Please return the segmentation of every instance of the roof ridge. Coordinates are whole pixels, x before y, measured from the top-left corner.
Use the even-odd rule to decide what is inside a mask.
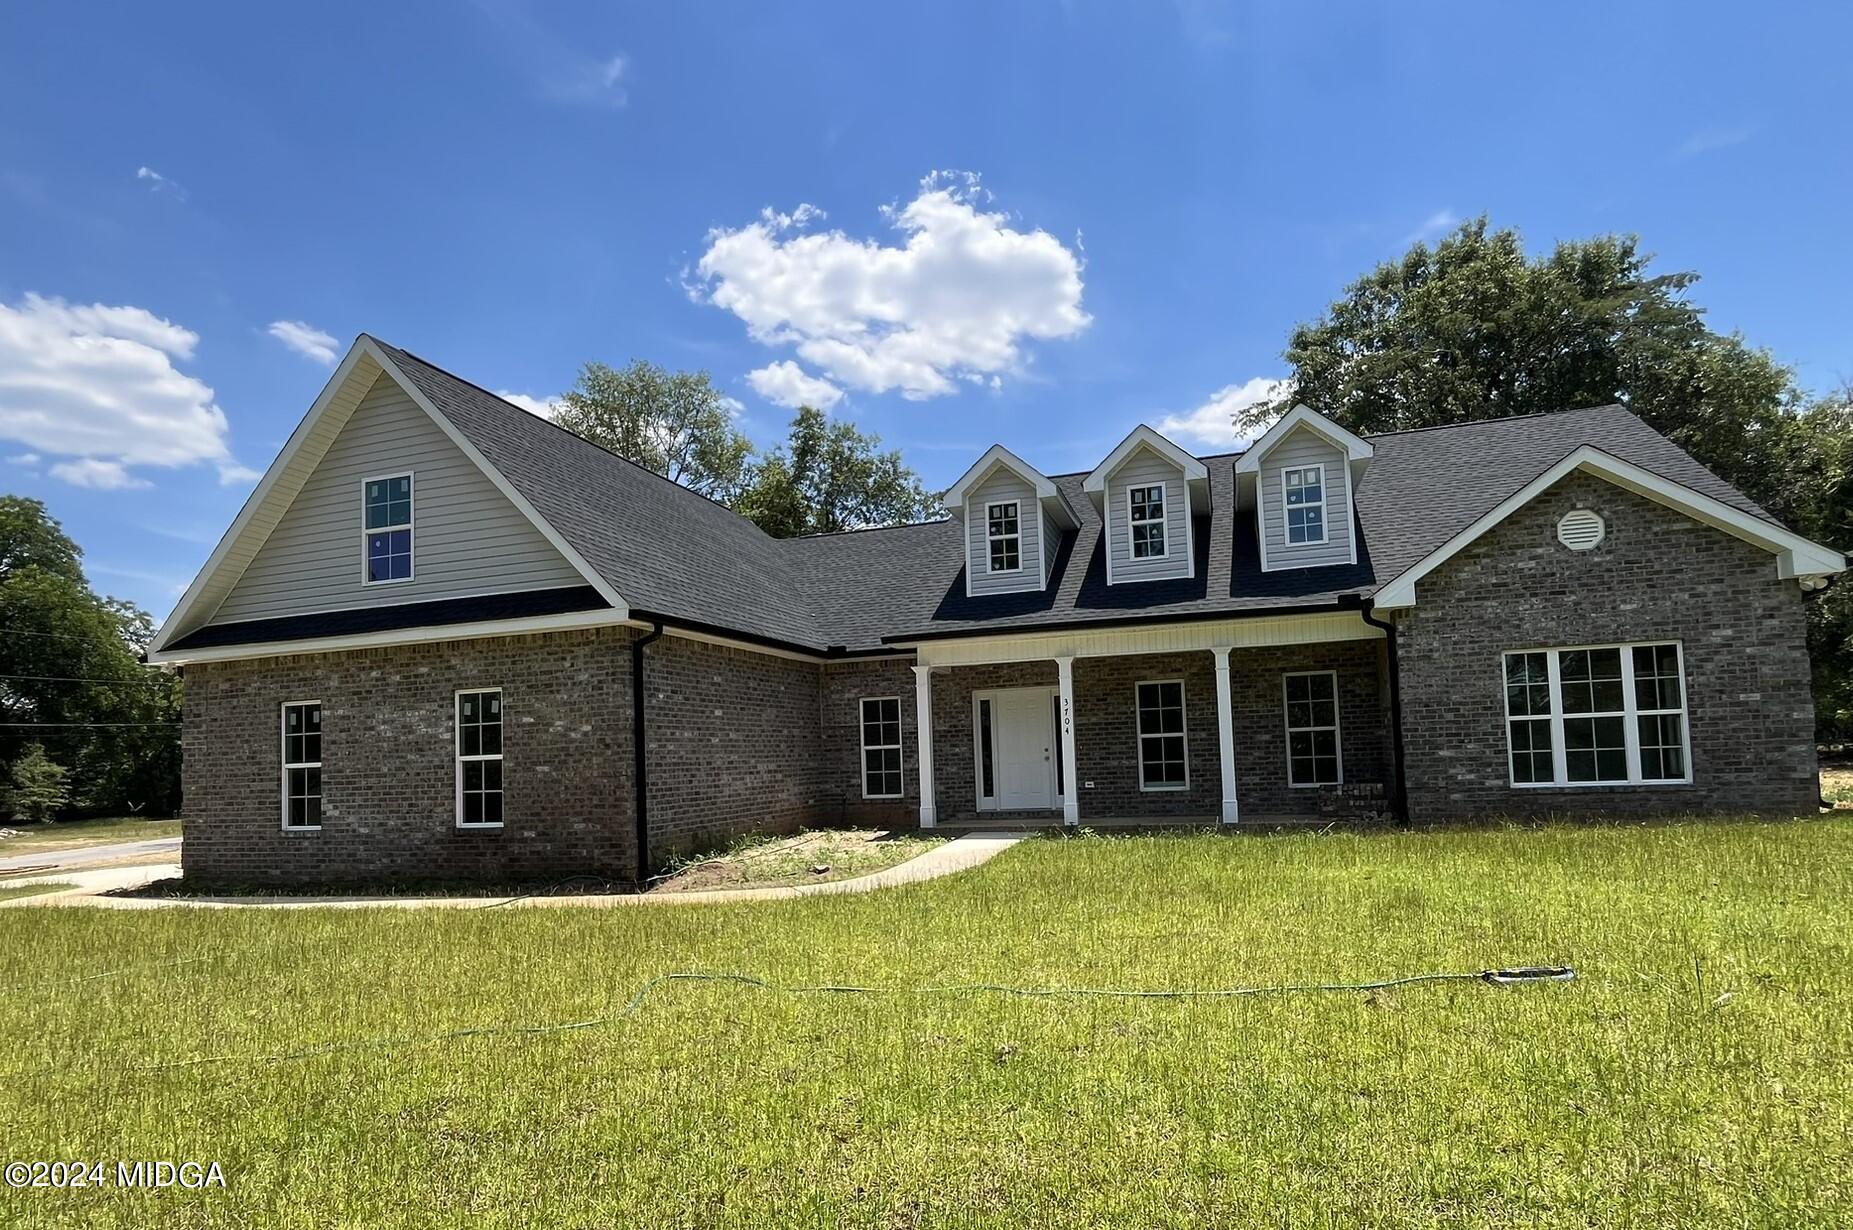
[[[1632,414],[1620,402],[1608,402],[1593,405],[1540,411],[1532,411],[1450,423],[1443,423],[1367,434],[1362,437],[1371,440],[1395,436],[1456,429],[1466,427],[1572,414],[1586,413],[1598,410],[1619,409]]]
[[[777,541],[754,522],[715,498],[692,488],[582,436],[548,418],[528,411],[480,385],[416,353],[374,337],[374,341],[418,362],[444,376],[469,387],[491,398],[509,410],[559,431],[569,438],[665,483],[684,493],[707,501],[748,525],[771,541]]]
[[[843,537],[854,534],[868,533],[891,530],[919,528],[950,523],[953,519],[949,515],[929,520],[900,523],[889,525],[856,527],[840,530],[798,535],[783,539],[774,539],[774,541],[794,542]]]

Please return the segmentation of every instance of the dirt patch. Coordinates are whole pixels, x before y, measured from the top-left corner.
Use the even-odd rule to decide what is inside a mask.
[[[1836,809],[1853,809],[1853,766],[1823,767],[1820,774],[1822,797],[1832,803]]]
[[[725,851],[674,865],[649,891],[671,893],[734,888],[764,888],[847,879],[875,872],[911,859],[940,843],[944,839],[882,829],[804,831],[788,837],[743,839]]]

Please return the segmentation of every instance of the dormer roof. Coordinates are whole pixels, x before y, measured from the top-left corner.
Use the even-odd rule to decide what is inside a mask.
[[[1193,511],[1205,511],[1208,506],[1208,469],[1202,461],[1149,426],[1141,424],[1134,428],[1082,482],[1082,488],[1098,508],[1102,504],[1108,484],[1113,474],[1142,450],[1150,451],[1181,470],[1189,486]]]
[[[1268,453],[1298,429],[1305,428],[1327,440],[1346,455],[1352,473],[1355,478],[1375,454],[1373,444],[1304,404],[1296,404],[1239,458],[1234,466],[1237,476],[1257,474]]]
[[[1078,523],[1053,481],[1002,445],[996,443],[944,493],[943,501],[947,509],[956,517],[963,517],[968,494],[1000,468],[1013,472],[1032,487],[1041,506],[1054,523],[1065,529],[1075,528]]]

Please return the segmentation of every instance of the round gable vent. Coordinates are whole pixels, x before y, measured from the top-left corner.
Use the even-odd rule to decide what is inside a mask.
[[[1563,545],[1574,551],[1587,551],[1601,543],[1605,535],[1605,524],[1601,516],[1592,510],[1579,508],[1566,513],[1558,522],[1557,535]]]

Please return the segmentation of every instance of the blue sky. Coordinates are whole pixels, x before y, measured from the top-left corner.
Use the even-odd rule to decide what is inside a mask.
[[[1067,4],[476,4],[6,5],[0,12],[0,471],[5,490],[43,497],[84,548],[95,585],[165,614],[357,332],[373,332],[491,388],[545,400],[588,359],[706,369],[741,405],[742,426],[762,444],[779,438],[793,398],[806,393],[900,447],[931,484],[944,485],[996,440],[1051,472],[1088,467],[1137,421],[1164,422],[1189,445],[1217,448],[1220,412],[1284,373],[1284,339],[1370,266],[1483,210],[1536,247],[1613,230],[1640,234],[1663,270],[1695,269],[1713,323],[1769,348],[1813,389],[1853,376],[1853,248],[1847,227],[1853,172],[1843,85],[1853,12],[1692,4],[1650,6]]]

